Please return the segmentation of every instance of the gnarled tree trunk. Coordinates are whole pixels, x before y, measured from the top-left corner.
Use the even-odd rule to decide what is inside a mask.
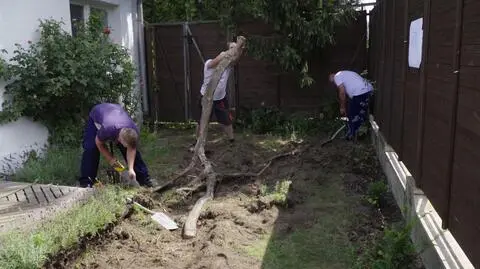
[[[206,142],[210,117],[212,111],[213,99],[213,95],[224,71],[228,67],[239,58],[246,40],[242,35],[237,38],[237,46],[227,51],[225,57],[220,62],[216,68],[208,85],[205,93],[202,99],[202,112],[199,129],[199,134],[192,159],[191,163],[189,166],[190,169],[194,167],[197,156],[203,166],[203,170],[202,175],[206,177],[207,185],[206,194],[198,200],[189,214],[185,223],[183,232],[184,238],[191,238],[196,236],[198,218],[205,203],[214,197],[214,190],[217,180],[217,176],[213,168],[211,163],[205,155],[205,149],[204,149]]]

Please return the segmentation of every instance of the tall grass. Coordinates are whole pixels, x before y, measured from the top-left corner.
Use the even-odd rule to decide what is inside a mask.
[[[79,172],[81,156],[82,151],[81,147],[51,146],[41,158],[34,155],[28,159],[24,164],[24,166],[15,173],[12,178],[16,181],[27,182],[33,182],[49,184],[70,185],[75,185]]]

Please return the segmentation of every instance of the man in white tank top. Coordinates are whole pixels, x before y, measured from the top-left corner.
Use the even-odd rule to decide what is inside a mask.
[[[355,72],[345,70],[329,74],[329,80],[337,86],[339,94],[340,112],[341,116],[347,116],[349,120],[348,124],[349,128],[346,139],[354,138],[359,128],[368,117],[369,113],[369,100],[373,91],[373,86],[365,79]],[[348,111],[347,108],[347,95],[348,97]]]

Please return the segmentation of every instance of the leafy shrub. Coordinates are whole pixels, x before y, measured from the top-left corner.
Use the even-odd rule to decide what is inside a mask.
[[[371,183],[368,190],[367,197],[367,201],[373,205],[380,208],[384,201],[385,197],[385,196],[388,190],[388,186],[382,181],[376,181],[372,183]]]
[[[314,115],[307,113],[296,113],[288,114],[276,108],[265,107],[251,110],[245,110],[240,113],[236,123],[239,126],[250,130],[254,133],[259,134],[275,134],[285,136],[306,136],[318,134],[319,131],[325,131],[329,132],[338,127],[339,122],[334,119],[339,115],[336,103],[330,103],[323,106],[321,112],[316,115]]]
[[[408,225],[403,227],[393,227],[385,229],[383,234],[375,244],[359,257],[354,267],[356,269],[393,269],[400,268],[405,269],[416,268],[416,261],[417,257],[414,245],[411,241],[409,236],[413,225]]]
[[[270,199],[276,204],[282,206],[286,206],[287,202],[288,194],[290,186],[292,182],[291,180],[280,180],[282,181],[277,181],[274,187],[270,190],[267,185],[261,185],[260,190],[260,195],[261,195]]]
[[[2,104],[3,110],[0,114],[0,123],[15,120],[22,116],[26,116],[42,122],[48,127],[53,138],[58,142],[77,143],[81,136],[82,123],[91,107],[100,102],[119,102],[121,99],[131,113],[136,107],[135,97],[132,93],[132,86],[134,79],[134,68],[127,50],[119,45],[113,43],[109,40],[108,31],[104,31],[99,16],[92,14],[85,26],[80,25],[75,38],[61,28],[62,22],[47,20],[40,22],[40,40],[36,43],[28,42],[27,48],[17,44],[12,57],[8,63],[0,64],[0,74],[8,83],[5,89],[6,99]]]

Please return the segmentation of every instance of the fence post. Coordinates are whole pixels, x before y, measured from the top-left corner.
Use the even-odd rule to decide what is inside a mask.
[[[230,105],[230,109],[234,111],[234,115],[236,119],[237,117],[238,108],[237,91],[237,73],[238,67],[236,66],[240,63],[235,64],[237,65],[232,66],[232,71],[228,80],[228,92],[227,92]],[[235,37],[235,33],[232,29],[228,28],[226,30],[226,40],[225,45],[229,42],[231,42]]]
[[[416,169],[417,175],[416,182],[419,188],[421,188],[422,181],[423,163],[422,159],[423,153],[423,144],[424,126],[425,116],[426,94],[426,79],[427,77],[426,64],[427,59],[428,61],[429,45],[430,38],[429,33],[430,24],[431,2],[432,0],[425,0],[423,26],[424,30],[423,37],[422,60],[421,67],[420,88],[419,97],[418,126],[417,131],[417,142],[416,157],[417,165]]]
[[[456,0],[456,16],[454,40],[453,61],[454,84],[452,94],[452,101],[453,103],[450,121],[450,139],[448,163],[447,173],[448,177],[448,182],[446,190],[447,205],[441,217],[442,219],[442,228],[447,229],[449,225],[449,221],[451,198],[451,192],[453,180],[453,167],[455,150],[456,130],[457,121],[458,103],[459,81],[460,72],[461,48],[463,21],[463,14],[464,0]]]
[[[188,22],[184,22],[183,25],[183,51],[184,73],[184,104],[185,102],[184,111],[185,121],[188,121],[190,118],[190,60],[189,43]]]
[[[405,105],[407,78],[408,63],[407,59],[408,55],[409,39],[409,1],[405,1],[404,10],[404,32],[403,49],[402,62],[401,67],[402,65],[402,75],[403,87],[401,102],[402,102],[401,106],[400,123],[400,141],[398,153],[398,160],[402,162],[404,155],[404,144],[403,139],[404,141],[405,113]]]
[[[379,89],[380,97],[378,101],[379,103],[379,116],[380,120],[379,124],[380,126],[380,130],[383,131],[385,120],[384,106],[385,88],[384,78],[385,72],[384,73],[385,66],[386,44],[385,38],[387,33],[386,24],[386,11],[387,1],[383,0],[381,3],[382,7],[381,12],[381,17],[382,21],[381,26],[382,45],[381,49],[380,60],[379,77],[378,75],[379,81]]]
[[[156,60],[155,45],[155,26],[147,25],[144,33],[146,36],[146,49],[147,77],[147,88],[149,103],[149,114],[151,126],[153,127],[153,130],[155,130],[155,124],[158,120],[158,109],[157,98],[156,71],[155,64]]]

